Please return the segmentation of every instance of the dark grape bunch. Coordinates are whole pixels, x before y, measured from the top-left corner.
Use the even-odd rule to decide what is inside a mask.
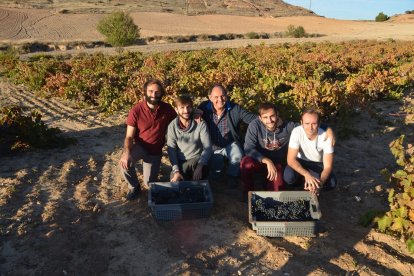
[[[190,203],[205,202],[206,200],[204,193],[204,187],[181,187],[177,189],[161,189],[157,191],[152,192],[152,199],[155,204],[175,204]]]
[[[265,198],[260,197],[256,195],[251,201],[252,216],[256,218],[257,221],[308,221],[312,219],[310,212],[310,200],[301,200],[286,202],[281,202],[269,197]]]

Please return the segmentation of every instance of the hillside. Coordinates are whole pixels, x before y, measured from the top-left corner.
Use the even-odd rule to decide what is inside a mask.
[[[114,8],[131,12],[164,12],[193,15],[202,14],[215,14],[272,17],[314,15],[314,13],[303,8],[287,4],[280,0],[218,0],[182,0],[162,1],[148,0],[150,1],[138,0],[121,0],[117,1],[105,0],[96,0],[86,1],[72,0],[64,1],[54,0],[42,1],[4,0],[0,5],[4,7],[25,8],[31,8],[54,9],[63,13],[104,13],[112,11]]]

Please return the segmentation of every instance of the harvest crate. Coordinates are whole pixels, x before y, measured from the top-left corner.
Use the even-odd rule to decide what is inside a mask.
[[[169,182],[157,182],[149,183],[148,198],[148,205],[150,208],[155,219],[165,221],[184,219],[194,219],[208,217],[210,214],[213,203],[213,196],[208,181],[191,181]],[[159,203],[159,198],[162,193],[164,197],[175,196],[183,191],[187,192],[190,196],[195,190],[200,197],[198,202],[188,202],[191,198],[185,198],[187,199],[185,203],[180,202],[179,198],[173,199],[167,198],[169,202]]]
[[[255,230],[258,235],[272,237],[295,236],[308,236],[312,237],[316,235],[316,221],[321,218],[321,212],[319,208],[319,204],[316,196],[307,191],[293,191],[271,192],[262,192],[250,191],[248,195],[249,217],[249,221],[252,225],[253,230]],[[311,221],[257,221],[255,217],[252,214],[252,199],[258,196],[264,198],[270,197],[275,200],[283,203],[292,201],[305,200],[310,200],[310,212],[312,219]]]

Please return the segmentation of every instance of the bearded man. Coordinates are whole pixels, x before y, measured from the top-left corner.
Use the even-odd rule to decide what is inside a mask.
[[[212,151],[212,146],[207,126],[204,121],[195,120],[193,117],[193,104],[192,99],[188,96],[182,95],[175,98],[175,110],[177,113],[177,118],[170,123],[168,127],[167,138],[168,155],[172,166],[171,180],[172,182],[184,180],[198,180],[206,178],[208,171],[207,167]]]
[[[136,199],[139,195],[141,189],[135,168],[135,163],[140,160],[143,160],[143,183],[147,186],[149,182],[153,182],[157,181],[161,161],[162,149],[165,143],[165,137],[168,125],[176,116],[174,109],[168,104],[161,101],[165,92],[162,84],[160,80],[150,79],[143,85],[144,99],[134,106],[129,113],[126,121],[127,127],[123,153],[120,160],[121,171],[128,185],[129,191],[127,195],[128,200]]]
[[[245,140],[244,148],[246,155],[241,162],[241,173],[243,185],[243,193],[245,197],[248,191],[253,190],[255,175],[259,173],[266,176],[264,188],[271,191],[279,191],[283,185],[283,169],[286,164],[286,158],[290,134],[296,125],[292,122],[285,122],[279,117],[279,113],[275,105],[267,102],[259,105],[259,118],[251,122],[248,127]]]

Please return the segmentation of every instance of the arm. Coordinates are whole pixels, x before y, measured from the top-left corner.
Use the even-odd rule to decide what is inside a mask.
[[[290,147],[288,149],[287,162],[290,167],[297,172],[303,176],[304,176],[305,180],[305,190],[308,190],[316,194],[320,186],[319,185],[320,180],[316,178],[311,175],[309,171],[303,168],[297,159],[297,155],[299,151],[299,149],[298,149]]]
[[[249,156],[256,160],[260,162],[262,162],[263,156],[257,149],[257,145],[259,145],[258,136],[258,128],[256,128],[257,125],[253,121],[248,127],[245,138],[244,149],[246,156]]]
[[[272,181],[277,178],[277,170],[272,160],[266,157],[263,157],[261,161],[263,163],[267,166],[267,172],[268,170],[267,178],[268,180]]]
[[[203,148],[203,150],[200,156],[200,159],[198,164],[193,174],[193,180],[200,180],[202,177],[202,172],[203,166],[206,166],[213,152],[209,133],[206,124],[202,121],[200,124],[200,138]]]
[[[257,115],[250,112],[239,106],[239,114],[240,118],[244,123],[248,124],[258,117],[257,116]]]
[[[333,128],[328,127],[327,126],[326,131],[325,141],[329,139],[331,139],[331,143],[332,147],[334,146],[336,142],[335,137],[335,135],[332,129]]]
[[[135,135],[137,130],[135,127],[128,125],[127,127],[126,136],[124,142],[124,149],[123,153],[119,162],[122,168],[127,169],[130,167],[132,160],[131,152],[134,140]]]
[[[177,153],[177,143],[176,138],[174,134],[174,131],[173,126],[174,122],[170,123],[170,124],[168,128],[167,135],[167,150],[171,165],[172,165],[172,174],[171,181],[173,182],[178,181],[183,179],[183,177],[179,171]]]
[[[323,164],[324,168],[321,174],[320,181],[321,187],[325,184],[331,173],[333,168],[333,153],[328,153],[330,154],[324,154],[323,159]]]

